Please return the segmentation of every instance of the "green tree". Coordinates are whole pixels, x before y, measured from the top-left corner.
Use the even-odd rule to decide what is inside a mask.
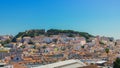
[[[105,45],[102,41],[98,42],[102,45]]]
[[[2,41],[1,40],[0,44],[4,45],[4,42]]]
[[[120,58],[116,58],[115,62],[113,64],[113,68],[120,68]]]
[[[24,44],[23,46],[22,44],[21,48],[25,48]]]
[[[105,48],[105,51],[107,55],[107,61],[109,61],[109,57],[108,56],[109,52],[109,48]]]
[[[33,48],[36,49],[36,48],[35,44]]]
[[[17,42],[16,37],[15,37],[10,41],[13,42]]]
[[[106,48],[105,51],[107,54],[107,56],[109,52],[109,48]]]
[[[74,35],[70,33],[69,35],[68,33],[68,37],[74,37]]]
[[[84,49],[84,45],[80,47],[82,48],[83,49]]]
[[[105,51],[107,53],[107,57],[108,57],[109,49],[110,48],[106,48]]]
[[[115,42],[115,47],[117,44],[117,42]]]
[[[47,48],[45,44],[42,48],[45,49]]]
[[[11,41],[12,40],[8,39],[4,41],[2,41],[0,42],[2,45],[10,43]]]
[[[34,44],[34,43],[31,39],[28,44]]]

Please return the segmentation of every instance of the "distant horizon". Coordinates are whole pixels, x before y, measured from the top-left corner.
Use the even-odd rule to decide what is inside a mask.
[[[15,35],[19,32],[20,32],[31,29],[52,29],[50,28],[59,29],[68,29],[82,32],[86,32],[93,35],[98,35],[102,36],[113,37],[117,39],[120,39],[120,30],[119,32],[120,26],[120,0],[81,0],[0,0],[0,26],[0,35]]]

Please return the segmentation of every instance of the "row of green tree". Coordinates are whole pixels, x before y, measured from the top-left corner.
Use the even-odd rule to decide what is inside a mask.
[[[80,32],[72,30],[63,30],[55,29],[51,29],[47,31],[47,35],[52,35],[65,34],[70,37],[73,37],[77,35],[85,37],[87,40],[90,36],[91,37],[93,36],[88,33],[84,32]]]
[[[89,37],[93,37],[94,36],[90,34],[85,32],[80,32],[72,30],[66,30],[54,29],[50,29],[46,31],[44,30],[46,29],[31,29],[33,30],[28,30],[24,32],[20,32],[14,37],[13,41],[15,41],[16,38],[30,36],[28,37],[33,37],[43,35],[47,36],[54,35],[64,34],[70,37],[73,37],[77,35],[79,36],[86,37],[84,38],[89,39]]]

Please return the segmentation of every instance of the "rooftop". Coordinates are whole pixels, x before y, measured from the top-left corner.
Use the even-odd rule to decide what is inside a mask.
[[[72,60],[61,61],[54,63],[40,66],[36,67],[32,67],[35,68],[74,68],[83,67],[87,65],[83,63],[79,60],[70,59]]]

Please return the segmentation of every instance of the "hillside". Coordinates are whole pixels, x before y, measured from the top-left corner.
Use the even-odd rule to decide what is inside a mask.
[[[43,35],[48,36],[53,35],[57,35],[64,34],[70,37],[73,37],[77,35],[79,36],[86,37],[84,38],[89,39],[89,37],[93,37],[94,36],[86,32],[80,32],[72,30],[66,30],[54,29],[50,29],[46,31],[44,30],[46,29],[31,29],[33,30],[28,30],[24,32],[20,32],[13,38],[15,39],[16,38],[28,36],[33,37]]]

